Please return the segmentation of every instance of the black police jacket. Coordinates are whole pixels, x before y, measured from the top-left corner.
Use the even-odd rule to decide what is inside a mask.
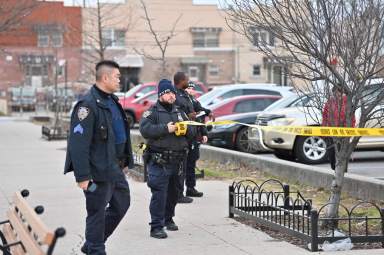
[[[112,126],[112,118],[110,109],[108,108],[106,100],[95,87],[92,87],[88,93],[76,104],[72,113],[70,129],[64,173],[73,171],[77,182],[91,179],[95,181],[108,181],[113,180],[116,176],[121,175],[121,170],[117,162],[115,143],[115,138]],[[133,158],[130,137],[130,131],[126,116],[116,96],[112,95],[113,100],[116,102],[122,114],[125,123],[127,139],[124,151],[125,161],[124,166],[133,167]]]
[[[194,112],[193,105],[189,95],[188,94],[185,90],[181,89],[175,88],[176,92],[176,98],[175,105],[176,105],[184,112],[188,115],[189,113]]]
[[[140,122],[140,132],[143,137],[147,140],[147,144],[150,148],[152,150],[159,152],[163,150],[181,151],[188,147],[188,143],[187,138],[194,136],[193,129],[188,127],[186,136],[176,136],[175,133],[169,133],[167,125],[170,121],[174,123],[183,121],[188,120],[186,114],[182,111],[176,105],[172,105],[172,111],[168,112],[158,101],[154,106],[151,107],[148,111],[144,112],[143,116]]]

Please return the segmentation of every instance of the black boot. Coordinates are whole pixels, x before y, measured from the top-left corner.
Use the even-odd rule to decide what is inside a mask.
[[[166,233],[163,229],[164,228],[157,228],[152,230],[151,229],[150,235],[151,237],[159,239],[163,239],[167,238],[167,234]]]
[[[180,196],[179,197],[177,203],[192,203],[193,201],[193,199],[189,197],[187,197],[183,195],[182,195]]]
[[[179,229],[178,227],[172,219],[170,220],[172,221],[167,222],[165,225],[167,230],[172,231],[178,231]]]
[[[186,195],[189,197],[201,197],[203,196],[203,192],[200,192],[195,189],[196,188],[187,188]]]

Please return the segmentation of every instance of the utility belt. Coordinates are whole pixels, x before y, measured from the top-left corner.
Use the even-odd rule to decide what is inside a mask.
[[[155,163],[164,165],[165,164],[175,163],[179,163],[183,161],[187,155],[188,149],[180,151],[175,151],[167,150],[160,152],[155,152],[148,150],[144,151],[143,156],[143,158],[146,163],[151,162],[151,161]]]

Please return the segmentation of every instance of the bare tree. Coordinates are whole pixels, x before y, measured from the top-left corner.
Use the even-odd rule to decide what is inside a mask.
[[[312,115],[319,117],[318,112],[322,110],[325,99],[331,97],[330,88],[335,86],[342,90],[347,99],[345,110],[346,121],[345,126],[352,127],[352,116],[357,115],[358,127],[366,127],[375,119],[381,119],[381,114],[376,110],[384,98],[384,91],[382,86],[369,89],[369,84],[384,67],[380,62],[381,51],[383,47],[384,18],[384,2],[380,0],[284,0],[233,0],[227,3],[232,4],[228,9],[228,24],[234,30],[246,36],[251,40],[255,40],[255,31],[266,31],[278,40],[275,47],[270,47],[267,42],[258,37],[257,48],[272,60],[288,68],[289,75],[295,83],[298,79],[306,83],[299,89],[299,93],[307,93],[311,90],[316,99],[313,107],[317,112],[307,112],[308,116]],[[333,138],[336,145],[336,164],[335,177],[331,186],[331,195],[327,212],[328,216],[333,217],[337,216],[344,176],[348,168],[348,161],[360,138],[356,137]],[[339,113],[343,107],[340,99],[337,106]],[[318,87],[319,81],[324,85]],[[344,126],[342,122],[338,126]]]
[[[12,30],[22,25],[24,19],[29,15],[30,15],[33,10],[37,5],[37,1],[27,0],[21,0],[17,1],[0,1],[0,33]]]
[[[172,26],[169,31],[163,32],[156,31],[153,25],[153,18],[149,15],[148,9],[144,0],[140,0],[141,6],[143,9],[145,15],[143,18],[146,22],[148,26],[148,31],[151,35],[154,41],[155,45],[160,51],[160,56],[154,56],[148,53],[142,48],[140,49],[134,48],[135,52],[145,57],[146,58],[160,63],[161,67],[160,68],[160,73],[159,78],[169,77],[168,66],[166,55],[167,50],[169,45],[169,41],[177,35],[175,31],[178,23],[182,17],[181,13],[174,22]]]
[[[106,58],[112,56],[107,56],[108,50],[112,46],[117,45],[121,46],[123,51],[125,51],[125,37],[126,34],[134,24],[133,19],[133,8],[129,7],[123,9],[129,11],[123,15],[119,15],[119,11],[123,6],[123,4],[113,3],[106,3],[106,1],[97,0],[94,6],[85,8],[83,13],[86,19],[84,19],[83,32],[84,50],[83,55],[83,59],[87,76],[91,75],[94,76],[94,67],[95,63]],[[114,33],[114,37],[112,38],[111,34],[107,33]],[[119,40],[124,40],[123,42]]]

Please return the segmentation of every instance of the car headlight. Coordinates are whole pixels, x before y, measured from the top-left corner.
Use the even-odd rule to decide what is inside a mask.
[[[268,122],[268,126],[288,126],[292,124],[295,120],[295,118],[278,118],[280,119],[276,119],[269,121]]]

